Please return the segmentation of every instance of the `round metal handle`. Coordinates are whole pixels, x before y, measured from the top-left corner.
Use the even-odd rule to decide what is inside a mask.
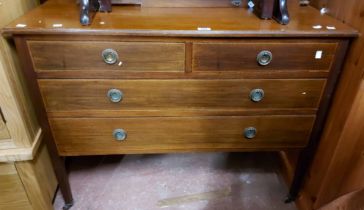
[[[115,139],[115,140],[119,141],[123,141],[126,140],[127,136],[126,130],[125,132],[123,129],[115,129],[113,133],[113,135]]]
[[[256,136],[257,132],[257,129],[254,127],[247,127],[246,129],[245,127],[244,133],[244,137],[247,139],[252,139]]]
[[[261,102],[259,101],[263,100],[264,96],[264,90],[262,89],[253,89],[250,93],[250,99],[254,102]]]
[[[102,53],[102,57],[105,63],[112,65],[116,63],[119,59],[118,54],[115,50],[111,49],[105,49]]]
[[[116,103],[120,102],[123,98],[123,94],[122,91],[121,91],[117,89],[110,89],[107,94],[107,95],[111,102]]]
[[[271,62],[273,58],[273,56],[271,52],[266,50],[262,51],[257,55],[257,61],[260,65],[265,66],[271,63]]]

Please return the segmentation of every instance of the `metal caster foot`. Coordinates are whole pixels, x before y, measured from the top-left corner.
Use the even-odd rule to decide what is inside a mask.
[[[73,205],[74,204],[73,201],[71,203],[67,203],[63,206],[63,210],[69,210]]]

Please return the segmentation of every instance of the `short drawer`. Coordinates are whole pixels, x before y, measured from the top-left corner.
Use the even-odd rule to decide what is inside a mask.
[[[334,59],[337,43],[312,43],[288,42],[281,41],[283,42],[265,42],[237,43],[195,43],[193,46],[193,71],[232,71],[255,70],[329,70]]]
[[[88,70],[109,70],[132,71],[184,71],[185,67],[185,45],[182,43],[165,43],[143,42],[101,42],[71,41],[67,42],[63,41],[28,41],[28,43],[35,71],[58,70],[85,70],[85,76]]]
[[[250,117],[165,117],[131,118],[112,119],[102,118],[93,119],[91,118],[51,118],[50,122],[60,154],[65,155],[117,154],[130,153],[153,153],[164,152],[222,150],[237,151],[247,149],[254,150],[286,148],[297,148],[305,146],[308,140],[315,117],[313,116],[252,116]]]
[[[87,112],[85,111],[136,110],[140,110],[151,109],[156,110],[177,109],[247,109],[247,108],[256,109],[266,108],[271,109],[298,108],[317,108],[319,103],[323,88],[326,81],[322,79],[306,80],[293,79],[289,80],[278,80],[274,79],[262,80],[257,80],[253,79],[249,80],[239,79],[217,80],[68,80],[52,79],[50,80],[38,80],[45,105],[48,112],[72,111]],[[110,95],[110,91],[117,91],[114,96]],[[254,102],[252,99],[259,99]]]

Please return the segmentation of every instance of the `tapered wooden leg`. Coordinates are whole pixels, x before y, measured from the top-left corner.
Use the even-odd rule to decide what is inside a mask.
[[[64,161],[62,157],[60,157],[55,142],[51,133],[51,129],[48,120],[47,115],[42,99],[37,81],[37,76],[33,68],[33,67],[27,44],[25,39],[21,37],[16,37],[14,38],[17,50],[22,66],[23,73],[25,78],[27,78],[26,83],[29,93],[39,124],[42,129],[43,135],[43,140],[46,143],[54,169],[56,177],[58,181],[60,190],[61,190],[65,203],[64,209],[69,209],[73,204],[73,199],[67,173],[65,167]]]
[[[300,152],[299,158],[298,158],[295,172],[291,186],[288,194],[285,200],[285,203],[289,203],[295,201],[301,189],[306,174],[309,168],[310,163],[312,160],[314,153],[315,149],[311,147],[306,148]]]
[[[66,210],[72,207],[73,205],[73,198],[70,186],[69,181],[68,175],[65,167],[65,163],[63,158],[58,155],[56,146],[52,137],[52,136],[49,131],[48,131],[45,137],[46,144],[50,155],[50,158],[52,162],[57,180],[59,184],[59,188],[61,192],[65,202],[63,209]]]

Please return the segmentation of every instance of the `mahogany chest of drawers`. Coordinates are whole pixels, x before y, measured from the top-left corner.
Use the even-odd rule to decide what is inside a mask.
[[[160,40],[149,38],[133,41],[121,38],[117,40],[83,41],[75,39],[67,41],[27,39],[26,43],[34,72],[38,75],[37,82],[58,150],[61,155],[92,155],[97,154],[144,153],[207,150],[221,150],[237,151],[246,149],[265,150],[303,147],[307,144],[327,81],[325,77],[306,78],[310,74],[330,72],[341,45],[340,40],[306,40],[302,39],[280,40],[257,39],[241,40],[188,39]],[[316,51],[322,51],[322,59],[315,59]],[[304,76],[293,76],[295,71],[301,72]],[[43,73],[49,74],[46,78],[39,77]],[[270,53],[262,57],[259,57],[262,52]],[[273,77],[275,73],[284,75]]]
[[[319,139],[351,37],[356,35],[355,31],[327,16],[323,16],[311,7],[291,9],[292,22],[285,27],[272,21],[263,21],[241,8],[148,8],[125,7],[115,8],[111,14],[98,14],[90,27],[79,26],[76,5],[69,3],[62,4],[51,1],[22,17],[3,30],[14,38],[31,94],[38,111],[39,120],[47,133],[56,168],[66,202],[72,201],[65,172],[57,156],[182,152],[199,151],[254,151],[269,150],[274,151],[297,148],[307,149]]]

